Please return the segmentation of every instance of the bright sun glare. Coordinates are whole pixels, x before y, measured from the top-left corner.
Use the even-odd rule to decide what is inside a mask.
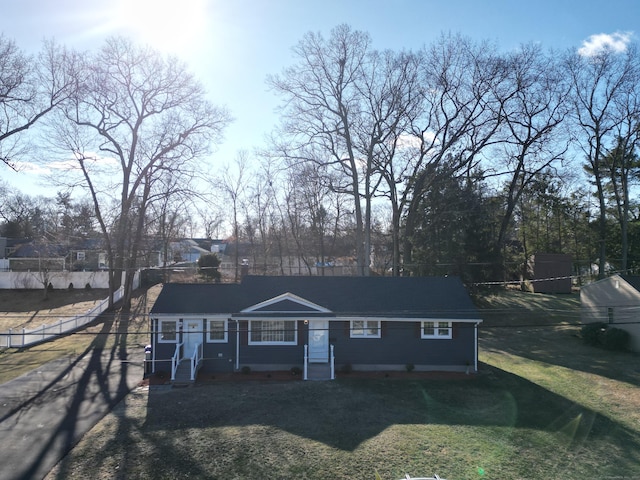
[[[142,42],[164,52],[175,54],[186,54],[190,49],[197,48],[206,27],[206,0],[120,0],[117,5],[117,16],[119,24],[134,35]]]

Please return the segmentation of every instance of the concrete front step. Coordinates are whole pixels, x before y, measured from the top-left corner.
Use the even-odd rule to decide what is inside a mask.
[[[307,371],[307,380],[331,380],[331,366],[327,363],[309,363]]]
[[[191,370],[189,362],[182,362],[178,367],[176,371],[175,378],[172,382],[173,386],[184,385],[194,384],[194,381],[191,380]]]

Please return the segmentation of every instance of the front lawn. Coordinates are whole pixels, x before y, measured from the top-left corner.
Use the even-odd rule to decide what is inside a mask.
[[[454,380],[411,380],[342,378],[333,382],[213,382],[186,389],[140,389],[126,398],[104,421],[94,428],[48,478],[121,478],[165,479],[184,478],[265,479],[274,478],[337,479],[375,478],[376,470],[384,480],[437,474],[446,479],[523,479],[544,478],[585,479],[597,474],[606,477],[640,477],[640,425],[616,419],[513,373],[485,365],[477,378]]]
[[[410,476],[438,476],[448,479],[533,479],[640,478],[640,362],[637,354],[611,352],[584,345],[579,337],[577,298],[518,294],[487,298],[480,311],[485,321],[480,332],[481,373],[454,379],[413,377],[407,378],[358,378],[355,373],[331,382],[280,381],[275,378],[240,382],[214,380],[186,389],[157,388],[136,390],[99,423],[50,474],[47,479],[179,479],[374,479],[377,472],[383,480],[395,480]]]

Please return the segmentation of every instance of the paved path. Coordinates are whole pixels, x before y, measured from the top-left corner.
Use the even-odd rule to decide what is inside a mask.
[[[0,386],[0,480],[42,479],[71,448],[143,378],[143,367],[144,353],[140,347],[139,351],[127,354],[115,349],[111,350],[91,349],[81,356],[54,361]]]

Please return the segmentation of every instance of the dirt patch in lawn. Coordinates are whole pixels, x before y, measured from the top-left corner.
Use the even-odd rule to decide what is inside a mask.
[[[10,329],[23,328],[35,328],[45,324],[51,324],[57,322],[61,318],[67,318],[82,314],[90,310],[103,300],[108,297],[108,289],[89,289],[57,290],[49,291],[45,301],[42,290],[8,290],[2,289],[0,293],[0,332]]]

